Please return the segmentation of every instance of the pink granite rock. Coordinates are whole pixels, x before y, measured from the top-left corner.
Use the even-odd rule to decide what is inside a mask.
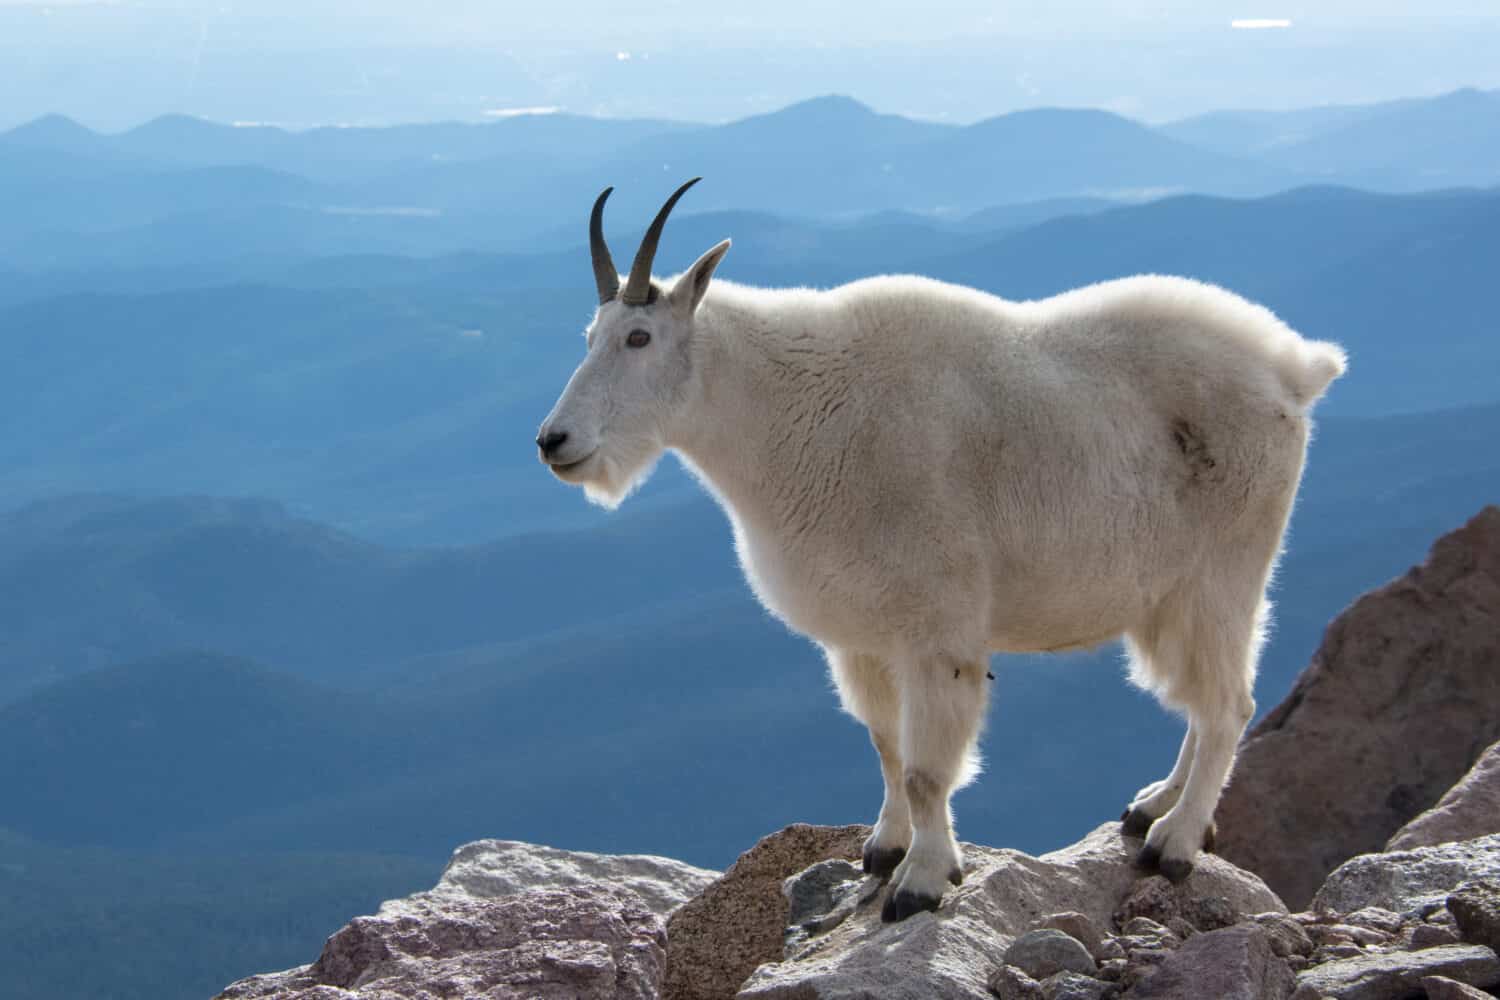
[[[1424,812],[1405,825],[1386,845],[1387,850],[1408,850],[1418,847],[1472,839],[1500,832],[1500,742],[1490,746],[1465,776],[1444,795],[1434,807]]]
[[[329,938],[315,964],[240,981],[221,993],[223,1000],[276,997],[280,1000],[380,1000],[473,997],[491,1000],[606,998],[656,1000],[665,969],[665,918],[717,875],[668,858],[639,855],[600,855],[508,841],[486,840],[463,845],[456,850],[436,887],[383,905],[375,916],[358,917]]]
[[[661,920],[630,890],[601,885],[527,891],[500,898],[451,897],[440,900],[416,898],[386,904],[377,915],[357,918],[329,938],[319,959],[310,966],[240,981],[219,994],[219,1000],[411,1000],[415,998],[481,998],[491,1000],[656,1000],[665,963],[665,930]]]

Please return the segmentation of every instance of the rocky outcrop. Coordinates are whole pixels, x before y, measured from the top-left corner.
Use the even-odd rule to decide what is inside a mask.
[[[1490,746],[1465,776],[1439,800],[1437,804],[1404,826],[1386,845],[1386,850],[1405,850],[1449,842],[1468,840],[1489,834],[1500,833],[1500,742]]]
[[[1131,1000],[1186,1000],[1211,997],[1221,1000],[1286,1000],[1297,986],[1296,977],[1286,962],[1276,954],[1266,931],[1252,922],[1195,936],[1174,951],[1129,993]]]
[[[490,1000],[660,1000],[671,953],[700,962],[699,970],[679,962],[677,987],[738,1000],[1206,1000],[1443,1000],[1481,996],[1500,985],[1500,836],[1351,859],[1330,876],[1308,912],[1289,914],[1260,879],[1208,854],[1181,885],[1133,866],[1138,843],[1110,822],[1069,848],[1039,857],[966,844],[965,884],[951,892],[939,911],[884,925],[879,910],[889,886],[840,856],[856,854],[868,829],[795,826],[766,838],[723,877],[662,859],[582,856],[514,843],[490,842],[460,849],[439,885],[355,920],[331,937],[311,966],[240,981],[221,994],[222,1000],[391,1000],[480,997]],[[756,940],[766,956],[744,973],[713,953],[715,944],[743,968],[739,935]],[[694,932],[669,945],[668,930],[685,913]],[[706,887],[664,923],[661,910],[705,883]],[[812,864],[780,879],[808,857]]]
[[[1359,600],[1332,623],[1318,652],[1290,695],[1250,733],[1217,813],[1219,851],[1227,859],[1258,874],[1292,906],[1304,906],[1330,871],[1351,856],[1378,850],[1406,823],[1435,803],[1500,736],[1500,546],[1500,508],[1489,506],[1462,528],[1438,540],[1424,564]]]
[[[219,1000],[405,1000],[415,997],[484,997],[520,1000],[656,1000],[665,964],[666,938],[662,921],[628,890],[598,886],[529,891],[497,899],[462,898],[414,899],[385,904],[377,915],[357,918],[330,938],[316,963],[284,973],[258,976],[236,983],[220,994]]]
[[[718,874],[666,858],[572,852],[507,841],[481,841],[458,848],[434,889],[383,904],[376,915],[357,918],[329,938],[316,962],[296,969],[242,980],[220,994],[221,1000],[407,1000],[414,997],[485,997],[497,1000],[656,1000],[666,965],[665,917]]]
[[[1350,859],[1331,874],[1315,895],[1312,905],[1315,911],[1348,913],[1373,907],[1396,913],[1411,912],[1440,907],[1461,884],[1472,880],[1500,878],[1500,834],[1471,841],[1439,845],[1408,851],[1364,855]]]
[[[1312,987],[1318,995],[1343,1000],[1400,1000],[1413,995],[1422,996],[1422,980],[1432,977],[1440,977],[1477,987],[1487,987],[1500,983],[1500,962],[1492,950],[1479,946],[1449,945],[1412,952],[1379,952],[1332,961],[1308,971],[1299,978],[1299,985]]]
[[[531,890],[594,886],[604,884],[626,889],[637,895],[648,909],[664,919],[718,878],[720,874],[669,858],[646,855],[612,855],[572,851],[520,842],[489,839],[464,844],[453,853],[437,885],[420,896],[433,898],[458,897],[496,898]]]
[[[782,958],[784,933],[793,904],[782,890],[784,880],[826,860],[859,858],[871,827],[858,825],[831,828],[798,823],[762,839],[701,894],[673,915],[668,924],[668,964],[664,992],[665,1000],[725,1000],[734,996],[747,977],[761,964]]]
[[[1039,857],[965,844],[964,884],[948,893],[940,909],[888,925],[879,918],[888,883],[864,875],[856,862],[869,827],[790,827],[763,839],[722,876],[664,858],[583,854],[505,841],[482,841],[459,848],[435,888],[385,905],[332,935],[314,964],[235,983],[222,1000],[378,1000],[479,997],[495,1000],[835,1000],[1471,1000],[1500,994],[1500,788],[1500,509],[1491,508],[1436,546],[1426,565],[1360,601],[1338,620],[1293,694],[1253,735],[1219,817],[1221,844],[1231,859],[1206,854],[1180,885],[1133,867],[1139,843],[1110,822],[1068,848]],[[1258,865],[1308,910],[1289,914],[1270,887],[1231,860]],[[1384,853],[1369,853],[1409,820]]]
[[[1144,877],[1131,863],[1140,842],[1122,837],[1119,824],[1110,822],[1069,848],[1036,858],[1014,851],[964,845],[964,885],[950,892],[938,913],[923,913],[891,925],[880,921],[880,901],[888,888],[869,878],[851,893],[828,893],[838,910],[817,920],[820,928],[787,957],[756,968],[737,995],[744,1000],[812,1000],[837,997],[877,997],[888,1000],[993,1000],[988,983],[1021,938],[1029,941],[1024,958],[1043,981],[1021,970],[1041,991],[1036,996],[1086,995],[1090,982],[1110,985],[1083,972],[1089,960],[1108,962],[1126,955],[1118,940],[1095,957],[1055,939],[1068,936],[1055,929],[1025,938],[1042,923],[1061,924],[1083,920],[1099,929],[1138,919],[1163,927],[1172,922],[1189,935],[1267,911],[1285,911],[1281,903],[1258,878],[1212,856],[1205,856],[1185,882],[1176,887],[1159,876]],[[787,892],[798,892],[794,879]]]

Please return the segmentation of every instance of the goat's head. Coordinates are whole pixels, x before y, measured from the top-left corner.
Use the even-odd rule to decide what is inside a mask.
[[[583,486],[590,500],[613,508],[647,473],[665,448],[669,431],[691,389],[695,368],[694,316],[717,265],[731,244],[725,239],[702,256],[666,290],[652,280],[651,267],[664,224],[678,199],[697,181],[697,177],[680,187],[666,202],[647,231],[623,287],[601,231],[603,206],[612,189],[606,189],[595,202],[590,219],[591,252],[600,305],[586,333],[587,353],[537,434],[539,457],[559,479]]]

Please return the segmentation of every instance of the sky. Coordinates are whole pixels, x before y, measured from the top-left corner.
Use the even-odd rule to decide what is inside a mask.
[[[941,120],[971,121],[1027,106],[1101,106],[1156,122],[1225,107],[1281,108],[1418,96],[1469,86],[1500,87],[1500,3],[1495,0],[1320,0],[1316,2],[1120,2],[980,3],[969,0],[865,0],[860,5],[774,0],[732,6],[662,0],[648,6],[576,0],[520,5],[504,0],[361,0],[0,0],[0,128],[56,112],[111,131],[166,113],[188,113],[225,121],[271,121],[294,126],[479,118],[504,109],[554,107],[578,113],[722,121],[825,93],[846,93],[885,111]],[[1233,27],[1253,20],[1273,27]]]

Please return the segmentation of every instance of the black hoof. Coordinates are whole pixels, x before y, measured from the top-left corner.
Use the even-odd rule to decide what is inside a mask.
[[[948,873],[948,881],[955,886],[962,886],[964,878],[962,870],[956,867]]]
[[[1180,883],[1187,879],[1194,869],[1192,861],[1176,859],[1163,859],[1159,866],[1161,874],[1174,884]]]
[[[914,914],[925,911],[937,911],[941,902],[940,897],[921,895],[905,890],[900,890],[893,893],[886,901],[882,909],[881,918],[885,923],[899,922]]]
[[[1128,808],[1121,816],[1123,836],[1140,839],[1145,837],[1151,826],[1156,819],[1138,808]]]
[[[1211,822],[1204,834],[1202,849],[1205,853],[1215,853],[1216,847],[1216,825]]]
[[[1159,849],[1147,844],[1135,857],[1135,865],[1141,870],[1159,873],[1175,884],[1182,883],[1191,873],[1194,866],[1190,860],[1163,858]]]
[[[902,847],[884,848],[875,848],[866,846],[863,852],[863,871],[867,874],[874,875],[880,878],[886,878],[890,876],[905,857],[906,849]]]

